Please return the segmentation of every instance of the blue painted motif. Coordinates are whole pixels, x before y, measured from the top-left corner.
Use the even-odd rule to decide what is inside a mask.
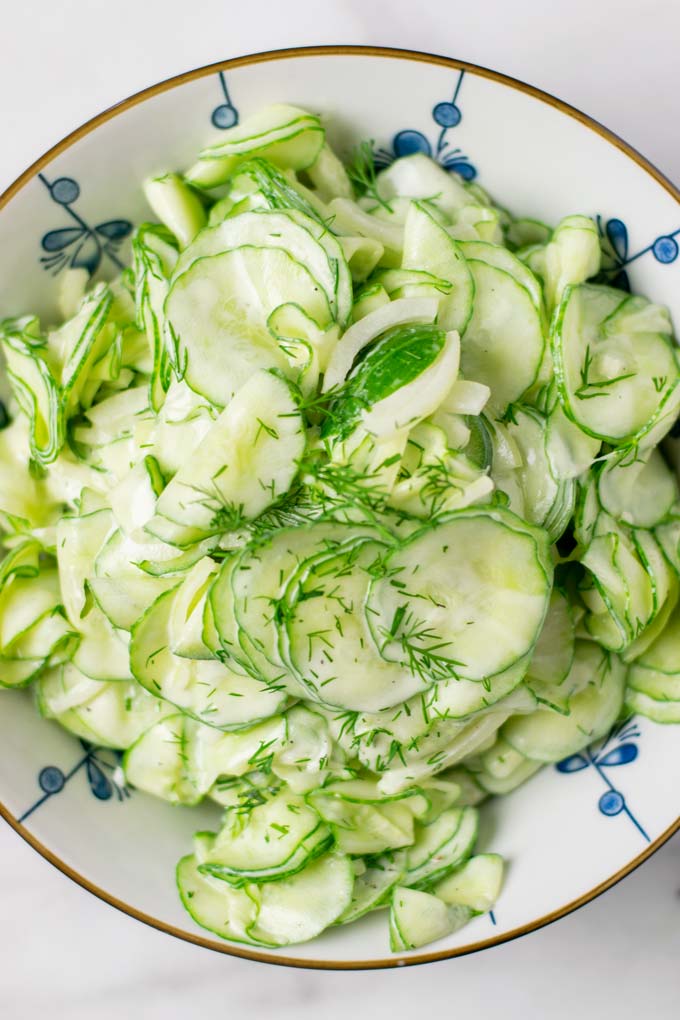
[[[612,783],[606,773],[609,769],[630,764],[637,759],[639,750],[636,742],[641,735],[636,722],[628,720],[615,726],[604,740],[597,742],[588,749],[568,757],[556,765],[557,772],[566,774],[578,772],[591,767],[608,787],[598,800],[598,809],[605,816],[612,817],[624,813],[638,830],[646,842],[650,842],[650,838],[627,804],[624,795]]]
[[[59,767],[50,765],[43,768],[38,775],[38,784],[43,794],[19,817],[18,821],[23,822],[49,798],[61,792],[69,781],[80,772],[84,770],[91,793],[99,800],[106,801],[116,797],[120,802],[131,795],[125,783],[118,778],[118,771],[122,757],[121,753],[109,749],[94,747],[81,740],[80,744],[84,753],[73,767],[66,773]]]
[[[236,126],[239,121],[239,115],[230,98],[225,75],[221,70],[219,74],[220,85],[223,93],[224,101],[213,110],[211,117],[211,121],[214,127],[223,130]]]
[[[380,148],[375,151],[375,162],[377,167],[386,167],[397,158],[420,152],[430,156],[446,169],[455,172],[468,181],[472,181],[477,175],[477,170],[460,148],[452,147],[447,137],[449,132],[460,124],[463,115],[458,100],[465,71],[460,70],[451,100],[442,101],[436,104],[432,110],[432,117],[439,130],[435,140],[431,141],[423,132],[413,129],[406,129],[399,132],[393,137],[391,149]]]
[[[626,267],[647,253],[651,253],[658,263],[670,264],[676,261],[680,252],[680,245],[677,239],[680,235],[680,227],[668,234],[659,236],[646,246],[630,254],[628,231],[624,222],[618,218],[604,220],[598,215],[596,220],[605,255],[605,265],[603,273],[608,283],[618,288],[630,291],[630,284]]]
[[[116,254],[120,245],[132,232],[132,224],[126,219],[107,220],[91,228],[73,207],[80,196],[80,185],[71,177],[59,177],[51,182],[40,172],[37,177],[47,189],[53,201],[62,207],[69,216],[74,225],[50,231],[43,236],[41,245],[46,254],[40,258],[45,268],[56,275],[64,268],[85,268],[91,275],[95,273],[105,256],[119,269],[125,268]]]

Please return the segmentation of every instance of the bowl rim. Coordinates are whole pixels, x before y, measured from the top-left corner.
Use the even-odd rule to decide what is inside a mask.
[[[412,61],[464,71],[520,91],[568,115],[599,135],[631,159],[680,204],[680,189],[642,154],[618,135],[587,114],[547,92],[516,78],[477,64],[429,52],[401,48],[366,45],[316,45],[263,51],[227,59],[198,67],[160,81],[129,96],[89,119],[64,137],[26,168],[0,196],[1,211],[35,175],[78,141],[112,118],[147,100],[181,85],[223,71],[272,61],[309,57],[360,56]],[[156,918],[119,899],[76,871],[47,847],[22,824],[0,800],[0,815],[21,838],[64,875],[104,902],[155,929],[190,943],[235,957],[274,965],[310,969],[341,971],[386,969],[446,960],[503,944],[544,927],[589,903],[630,874],[680,830],[680,816],[642,852],[616,872],[584,894],[544,916],[493,937],[445,950],[404,957],[396,956],[384,959],[328,961],[283,955],[269,955],[186,931]]]

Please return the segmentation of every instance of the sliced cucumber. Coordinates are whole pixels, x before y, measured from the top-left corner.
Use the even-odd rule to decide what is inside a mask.
[[[530,295],[536,308],[544,321],[545,311],[541,285],[531,270],[518,258],[501,244],[494,244],[484,241],[460,241],[460,250],[466,260],[477,260],[488,264],[507,273],[515,279]]]
[[[145,689],[202,722],[220,729],[237,729],[274,715],[282,708],[286,700],[286,692],[274,687],[270,688],[254,679],[233,672],[217,660],[189,659],[174,655],[170,649],[169,621],[176,589],[162,594],[133,627],[130,649],[130,666],[137,682]]]
[[[268,882],[277,881],[296,873],[329,848],[333,841],[330,831],[316,812],[309,807],[302,798],[283,790],[260,804],[243,813],[228,812],[223,829],[215,837],[200,868],[203,873],[210,874],[236,885],[243,885],[246,881]]]
[[[447,904],[467,907],[476,914],[488,912],[494,905],[500,895],[503,879],[504,865],[503,858],[497,854],[481,854],[472,857],[435,886],[434,893]]]
[[[68,663],[44,674],[39,683],[38,704],[43,715],[55,719],[68,730],[95,745],[123,749],[130,746],[162,717],[163,709],[162,703],[132,682],[112,682],[96,681],[86,677],[72,664]]]
[[[593,643],[577,641],[573,670],[588,678],[586,684],[570,698],[568,716],[542,706],[530,715],[513,718],[504,725],[502,733],[505,740],[527,758],[542,762],[555,762],[573,754],[605,734],[617,719],[623,703],[626,670],[616,656],[603,650]]]
[[[329,852],[292,877],[249,889],[258,906],[257,920],[248,930],[251,937],[279,946],[308,941],[337,920],[347,908],[351,900],[354,877],[350,857]]]
[[[650,432],[663,415],[664,406],[678,385],[678,367],[670,340],[666,334],[639,331],[635,323],[627,322],[625,333],[609,328],[625,299],[621,292],[610,288],[591,285],[567,286],[552,325],[551,342],[560,399],[566,415],[588,434],[615,445],[637,443]]]
[[[418,202],[412,202],[405,221],[402,268],[409,270],[425,271],[450,284],[450,293],[441,297],[439,303],[438,323],[444,330],[455,330],[463,334],[472,314],[475,289],[472,276],[461,251],[454,240],[434,218],[424,205]]]
[[[321,286],[306,268],[281,248],[245,245],[216,255],[195,260],[172,284],[165,306],[169,327],[181,351],[180,360],[184,367],[184,378],[192,388],[218,406],[224,406],[258,369],[276,368],[293,373],[285,355],[270,333],[266,323],[274,309],[285,303],[297,303],[319,327],[324,328],[331,323],[331,311]]]
[[[543,356],[545,344],[540,316],[528,291],[512,276],[503,270],[475,258],[467,262],[474,282],[475,292],[472,316],[466,328],[461,350],[461,368],[466,377],[487,384],[492,390],[488,409],[496,416],[502,416],[511,402],[518,400],[535,381]],[[521,359],[516,358],[518,349],[522,351]]]
[[[190,461],[184,465],[163,491],[156,504],[156,515],[146,526],[147,531],[172,544],[184,547],[223,531],[234,530],[246,520],[256,517],[289,489],[305,447],[305,430],[293,393],[284,379],[270,372],[255,374],[222,413],[195,451]]]
[[[385,558],[386,576],[372,580],[366,605],[367,617],[376,646],[387,660],[407,665],[430,681],[451,677],[480,681],[508,668],[532,649],[542,625],[550,594],[551,574],[543,532],[533,531],[507,511],[465,511],[417,534]]]
[[[391,891],[402,879],[405,869],[405,855],[402,850],[393,853],[367,858],[365,869],[355,877],[351,901],[347,907],[337,920],[337,924],[347,924],[376,909],[388,908]]]
[[[629,690],[626,694],[626,707],[629,712],[645,716],[656,723],[665,724],[675,724],[680,723],[680,701],[656,699],[638,690]]]
[[[536,697],[539,702],[558,711],[568,711],[569,696],[573,691],[573,683],[566,682],[571,670],[574,657],[574,622],[569,602],[564,592],[554,587],[550,597],[550,602],[543,628],[534,648],[525,679],[526,684]]]
[[[666,626],[656,639],[636,660],[636,664],[642,667],[662,673],[670,675],[680,674],[680,607],[676,606]]]
[[[361,610],[371,579],[369,571],[386,547],[371,543],[362,543],[329,559],[313,564],[300,585],[286,621],[288,656],[298,677],[311,697],[345,710],[356,711],[378,711],[395,705],[426,688],[428,682],[403,663],[384,661],[373,646],[366,620]],[[371,679],[370,685],[365,682],[368,675]]]
[[[420,888],[428,886],[441,879],[471,854],[477,837],[478,825],[478,812],[472,807],[446,809],[434,822],[418,828],[414,846],[407,851],[407,868],[404,884],[410,887]]]
[[[176,174],[166,174],[146,181],[144,187],[145,196],[154,213],[174,235],[182,248],[188,245],[205,224],[207,219],[204,205],[194,191]]]
[[[463,906],[450,907],[435,895],[399,886],[392,893],[390,917],[390,948],[395,952],[411,950],[431,943],[454,933],[468,923],[472,916],[472,911]]]
[[[644,456],[637,456],[629,451],[624,451],[606,462],[598,477],[598,494],[603,509],[612,516],[634,527],[651,528],[662,522],[678,497],[678,482],[658,449],[653,449]]]
[[[220,141],[202,150],[198,162],[184,175],[191,183],[204,188],[215,187],[228,179],[240,163],[255,156],[264,157],[278,167],[298,170],[311,166],[317,159],[324,143],[324,131],[319,118],[299,108],[284,104],[273,104],[247,118],[244,122],[224,130]]]
[[[178,862],[176,876],[177,886],[182,903],[192,918],[202,927],[227,940],[257,946],[270,946],[269,942],[258,942],[248,932],[254,923],[257,915],[257,905],[245,890],[232,887],[199,871],[198,863],[194,855],[187,855]]]

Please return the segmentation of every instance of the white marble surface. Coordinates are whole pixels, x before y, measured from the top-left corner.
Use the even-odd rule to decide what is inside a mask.
[[[80,1020],[94,1013],[102,1020],[122,1017],[169,1020],[205,1014],[284,1020],[316,1016],[405,1017],[424,1007],[431,1013],[488,1016],[500,1009],[507,1020],[654,1016],[656,1020],[676,1018],[680,999],[680,836],[666,846],[648,864],[596,902],[543,931],[481,955],[403,972],[333,974],[282,970],[219,956],[164,936],[114,911],[69,882],[4,826],[0,828],[0,1015],[7,1020]],[[251,5],[225,0],[60,0],[26,0],[3,6],[0,81],[0,190],[58,138],[98,111],[130,93],[181,70],[237,54],[288,45],[343,42],[383,44],[433,50],[491,66],[539,85],[597,117],[649,156],[670,178],[680,179],[680,152],[677,141],[678,44],[680,40],[680,6],[676,0],[526,0],[474,0],[466,5],[439,0],[417,5],[408,0],[261,0]]]

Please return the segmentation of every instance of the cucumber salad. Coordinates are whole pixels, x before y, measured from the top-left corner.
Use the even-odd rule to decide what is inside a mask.
[[[502,887],[503,860],[477,843],[479,805],[602,737],[621,716],[639,712],[658,722],[680,722],[680,492],[662,445],[680,412],[678,360],[667,309],[611,286],[613,261],[591,217],[570,214],[555,227],[511,215],[484,192],[419,153],[376,172],[370,143],[360,145],[344,165],[329,146],[318,115],[276,104],[223,133],[189,169],[145,182],[151,217],[134,232],[132,265],[110,282],[92,282],[77,268],[62,276],[59,324],[45,325],[32,315],[3,320],[0,336],[11,394],[0,432],[0,685],[32,688],[39,711],[89,743],[119,750],[127,784],[178,805],[212,799],[223,810],[213,832],[199,832],[176,869],[179,895],[195,922],[225,939],[260,947],[283,947],[386,908],[391,949],[399,953],[447,936],[492,907]]]

